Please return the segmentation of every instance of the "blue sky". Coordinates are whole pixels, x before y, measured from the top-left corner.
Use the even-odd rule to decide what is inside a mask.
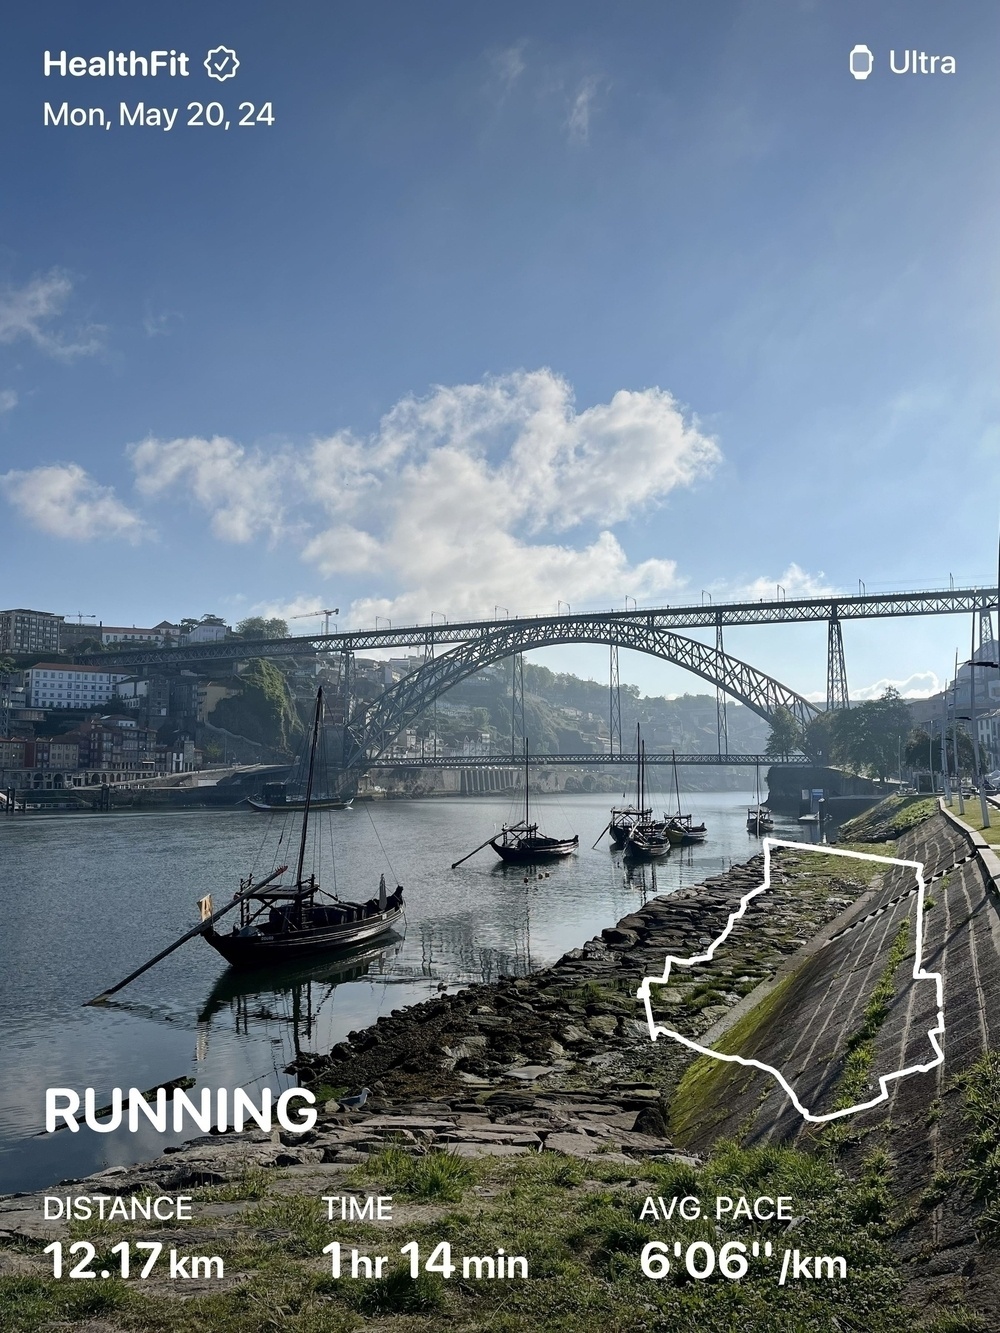
[[[266,4],[50,4],[7,21],[0,71],[4,194],[0,206],[0,527],[6,556],[0,601],[139,624],[211,611],[228,616],[341,606],[341,626],[489,613],[665,602],[800,592],[980,582],[994,578],[998,514],[998,46],[1000,14],[993,3],[744,3]],[[855,690],[944,670],[969,626],[944,619],[847,628],[848,675]],[[823,691],[826,648],[819,628],[734,632],[726,646],[809,694]],[[43,79],[44,49],[89,56],[109,50],[187,50],[189,79]],[[118,114],[120,102],[181,108],[175,129],[43,127],[42,105],[68,103]],[[182,126],[189,101],[272,104],[275,124],[229,129]],[[890,75],[889,48],[954,55],[955,76]],[[682,673],[639,659],[622,672],[653,693],[695,687]],[[220,43],[238,50],[237,77],[213,83],[200,63]],[[604,654],[560,649],[549,663],[599,675]],[[875,52],[873,76],[858,83],[846,66],[855,42]]]

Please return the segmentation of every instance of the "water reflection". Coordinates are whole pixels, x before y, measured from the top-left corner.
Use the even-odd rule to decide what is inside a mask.
[[[286,1068],[301,1052],[324,1051],[389,1011],[464,985],[526,974],[557,959],[653,897],[691,886],[759,850],[759,841],[746,836],[744,793],[703,793],[698,808],[711,828],[708,845],[674,849],[664,861],[627,868],[621,856],[583,836],[578,853],[559,862],[526,867],[479,859],[451,868],[495,814],[495,800],[393,802],[376,811],[377,835],[370,820],[344,817],[338,826],[337,879],[345,896],[370,880],[372,862],[388,856],[406,888],[407,925],[404,937],[368,945],[369,952],[263,976],[222,970],[216,953],[195,939],[100,1009],[80,1007],[86,999],[191,928],[197,898],[233,886],[234,868],[252,861],[261,837],[259,821],[237,812],[2,821],[0,843],[8,887],[0,952],[0,1065],[18,1074],[0,1084],[0,1190],[27,1188],[152,1155],[165,1145],[149,1136],[77,1134],[39,1140],[46,1086],[95,1087],[103,1104],[114,1086],[148,1088],[183,1075],[196,1077],[198,1087],[286,1087]],[[585,835],[606,825],[609,797],[594,793],[572,798],[574,823]],[[777,836],[804,837],[793,823]]]

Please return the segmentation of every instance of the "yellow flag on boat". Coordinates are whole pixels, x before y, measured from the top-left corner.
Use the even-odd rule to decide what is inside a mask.
[[[200,912],[200,919],[204,921],[210,918],[213,913],[213,906],[211,893],[198,901],[198,905]]]

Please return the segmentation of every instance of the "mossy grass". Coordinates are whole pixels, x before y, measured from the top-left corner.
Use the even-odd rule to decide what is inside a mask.
[[[671,1098],[669,1119],[671,1130],[679,1143],[686,1143],[695,1129],[703,1130],[713,1119],[720,1120],[727,1114],[730,1096],[741,1083],[755,1076],[753,1072],[736,1063],[722,1061],[710,1056],[700,1056],[687,1067]],[[780,1007],[797,974],[791,973],[782,979],[762,1000],[739,1019],[715,1042],[715,1048],[723,1054],[752,1052],[756,1038]]]
[[[411,1218],[387,1225],[330,1223],[318,1198],[286,1192],[291,1180],[248,1205],[225,1233],[208,1217],[201,1252],[223,1253],[233,1285],[212,1294],[157,1290],[138,1282],[60,1283],[35,1275],[0,1278],[0,1324],[7,1333],[24,1333],[98,1323],[129,1333],[349,1333],[368,1326],[384,1333],[438,1333],[445,1328],[501,1333],[641,1333],[660,1328],[685,1333],[772,1333],[776,1329],[864,1328],[867,1333],[889,1333],[922,1326],[901,1296],[901,1277],[886,1245],[884,1193],[890,1164],[884,1155],[872,1154],[860,1181],[852,1181],[833,1161],[788,1147],[743,1148],[731,1141],[720,1144],[701,1168],[681,1161],[628,1162],[570,1159],[554,1153],[455,1162],[463,1169],[457,1198],[428,1208],[422,1198],[429,1179],[403,1165],[398,1146],[375,1155],[352,1176],[353,1186],[380,1190],[391,1184],[396,1209],[412,1208]],[[642,1247],[650,1240],[704,1241],[769,1239],[782,1246],[780,1226],[745,1219],[716,1222],[713,1205],[716,1196],[790,1196],[797,1216],[794,1244],[804,1252],[845,1256],[848,1281],[794,1284],[776,1293],[776,1264],[755,1263],[739,1282],[718,1277],[693,1282],[679,1264],[660,1282],[641,1272]],[[333,1279],[322,1248],[333,1239],[391,1259],[380,1280]],[[495,1255],[499,1249],[528,1258],[530,1278],[499,1282],[461,1274],[462,1255]],[[449,1281],[426,1272],[414,1283],[399,1247],[415,1239],[425,1259],[441,1241],[448,1241],[459,1269]],[[667,1223],[642,1216],[645,1199],[685,1195],[702,1199],[702,1217]],[[939,1333],[979,1327],[954,1310],[946,1323],[922,1325]]]
[[[929,818],[938,811],[937,797],[905,796],[890,796],[862,814],[844,823],[840,828],[839,838],[849,841],[858,840],[869,843],[882,843],[891,839],[897,839],[903,834]]]
[[[433,1151],[422,1156],[414,1156],[401,1147],[389,1145],[377,1153],[372,1155],[366,1164],[352,1173],[352,1179],[358,1183],[378,1183],[385,1192],[409,1196],[414,1199],[450,1201],[461,1198],[465,1189],[475,1181],[475,1167],[470,1161],[442,1151]]]
[[[869,997],[859,1025],[847,1040],[845,1058],[835,1104],[837,1109],[845,1109],[863,1100],[868,1089],[875,1056],[875,1039],[889,1013],[895,993],[895,975],[900,964],[907,955],[909,948],[909,920],[902,922],[890,948],[886,964]]]
[[[1000,1051],[988,1050],[955,1080],[964,1095],[963,1116],[969,1128],[967,1139],[967,1165],[959,1172],[959,1177],[971,1190],[982,1209],[977,1220],[977,1230],[981,1238],[995,1244],[1000,1240]]]

